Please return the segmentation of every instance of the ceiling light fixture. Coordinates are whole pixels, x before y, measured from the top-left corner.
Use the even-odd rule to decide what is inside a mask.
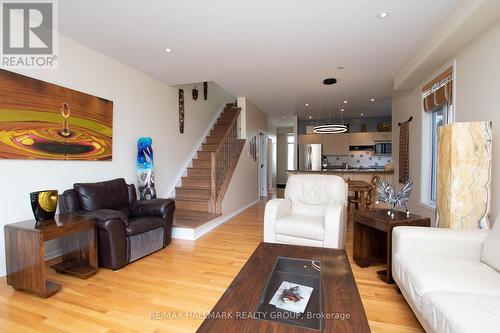
[[[361,113],[361,116],[364,116],[364,113]]]
[[[308,118],[311,119],[312,119],[312,116],[310,114]]]
[[[336,134],[343,133],[347,132],[347,127],[346,125],[336,124],[326,124],[328,125],[323,125],[315,126],[312,131],[316,134]]]
[[[285,119],[287,117],[283,115],[282,118]]]
[[[346,100],[344,100],[344,104],[347,104],[349,102]]]
[[[307,102],[305,105],[306,107],[310,105],[308,104]]]
[[[338,82],[337,79],[333,78],[328,78],[324,80],[323,79],[323,84],[326,85],[332,85]]]
[[[386,11],[382,11],[382,12],[377,15],[377,16],[379,19],[383,19],[387,17],[389,14],[390,13]]]
[[[344,112],[344,109],[341,109],[341,112]]]
[[[374,102],[376,100],[373,98],[371,98],[371,102]]]
[[[169,48],[166,48],[165,51],[166,53],[170,53],[173,51]]]
[[[329,120],[329,124],[321,125],[317,125],[313,128],[313,132],[316,134],[336,134],[343,133],[347,132],[347,126],[345,125],[344,124],[342,115],[339,111],[342,122],[341,124],[333,124],[330,119]],[[323,81],[324,86],[325,85],[332,85],[338,82],[335,78],[328,78]],[[331,106],[329,109],[329,118],[330,118],[331,114]],[[321,111],[321,106],[319,110],[319,114]],[[318,114],[318,119],[320,118]]]

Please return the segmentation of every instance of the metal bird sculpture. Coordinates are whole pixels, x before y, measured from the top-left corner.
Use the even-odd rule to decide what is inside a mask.
[[[394,219],[394,212],[397,206],[404,207],[408,218],[410,214],[407,206],[413,187],[413,182],[410,178],[403,186],[400,192],[396,193],[395,190],[395,186],[388,183],[386,179],[379,181],[376,186],[377,196],[377,202],[383,202],[387,203],[391,205],[391,209],[387,213]]]

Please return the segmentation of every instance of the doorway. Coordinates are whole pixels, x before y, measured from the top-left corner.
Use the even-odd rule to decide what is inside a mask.
[[[268,158],[269,160],[268,153],[268,140],[267,133],[260,131],[259,130],[258,147],[258,158],[259,172],[258,176],[259,184],[259,196],[267,197],[268,193],[267,186],[268,188]]]

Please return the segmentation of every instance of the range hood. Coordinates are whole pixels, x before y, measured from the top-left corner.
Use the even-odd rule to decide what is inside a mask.
[[[349,151],[372,151],[374,150],[374,146],[372,145],[352,145],[350,146],[349,147]]]

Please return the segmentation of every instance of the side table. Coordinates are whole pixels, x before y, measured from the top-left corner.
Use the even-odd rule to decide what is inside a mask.
[[[391,269],[392,271],[392,229],[397,226],[415,226],[430,227],[430,218],[422,217],[411,213],[408,218],[405,212],[396,211],[393,220],[387,213],[388,209],[370,209],[368,210],[360,210],[354,212],[353,239],[353,258],[357,265],[361,267],[367,267],[371,264],[376,263],[387,263],[387,269],[376,272],[381,279],[388,283],[393,283]]]
[[[7,284],[18,290],[30,291],[44,298],[52,296],[61,288],[62,284],[46,279],[45,255],[44,242],[55,239],[61,238],[63,250],[62,262],[52,266],[58,273],[68,273],[83,279],[89,278],[97,272],[98,264],[95,224],[93,218],[73,215],[59,215],[52,219],[36,223],[34,219],[10,224],[4,226],[5,236],[7,279]]]

